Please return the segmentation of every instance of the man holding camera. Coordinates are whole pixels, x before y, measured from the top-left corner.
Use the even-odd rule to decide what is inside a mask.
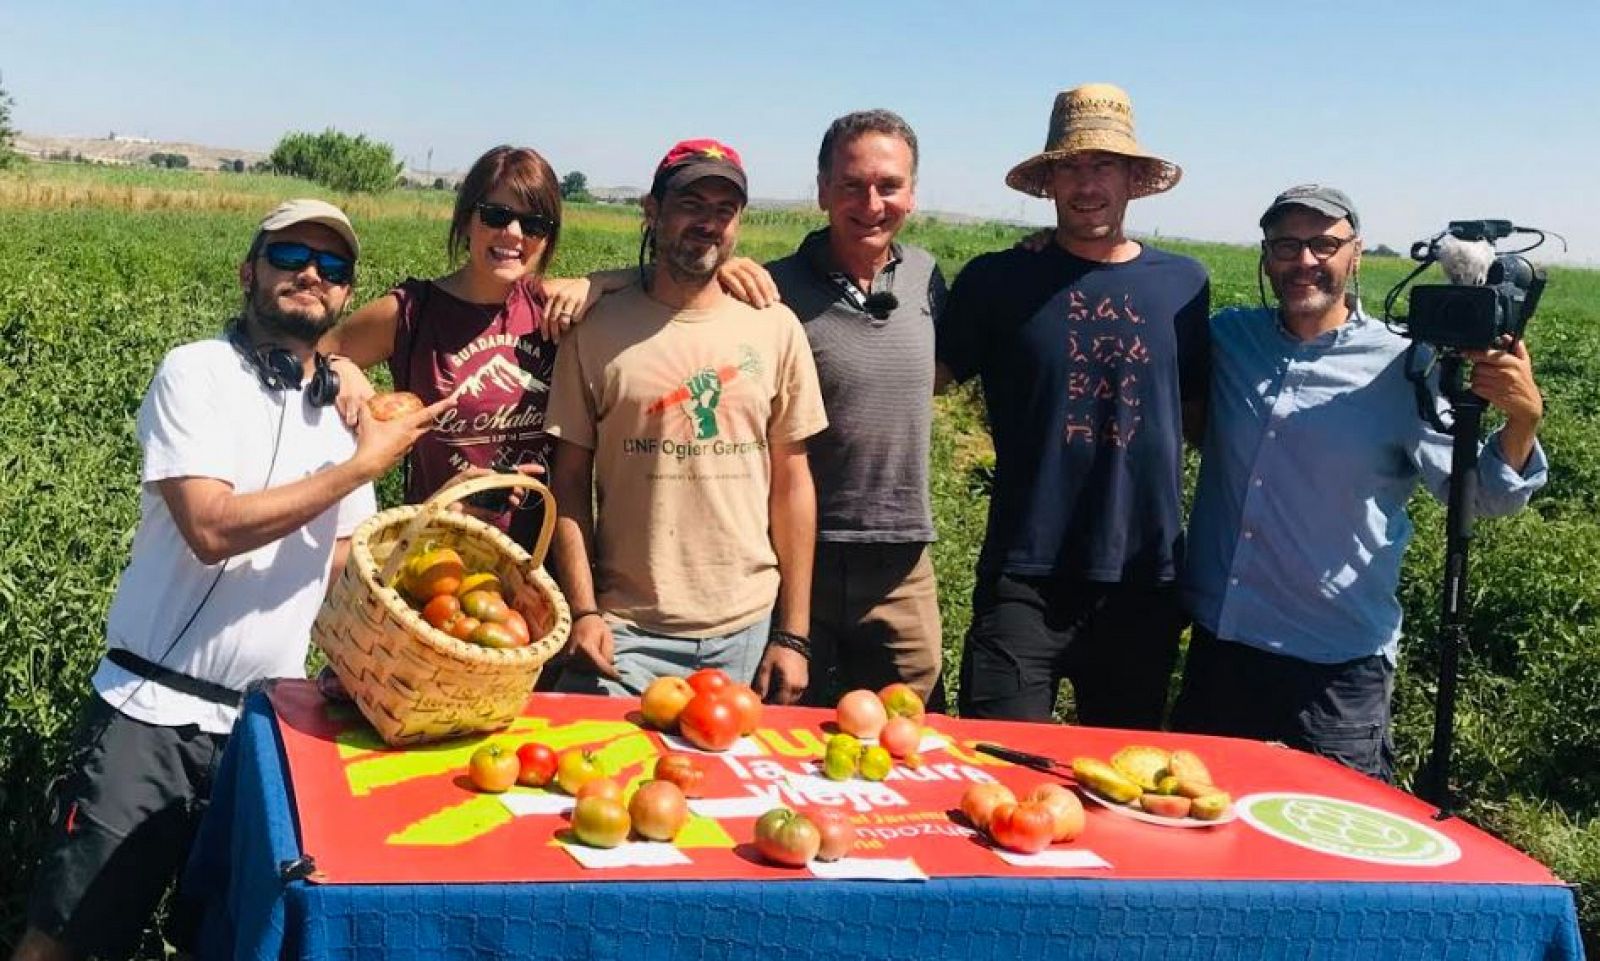
[[[356,235],[342,211],[320,200],[292,200],[262,220],[239,274],[245,304],[224,336],[177,347],[164,358],[139,411],[136,430],[143,452],[141,516],[107,623],[108,652],[96,671],[69,772],[57,797],[52,842],[41,864],[28,914],[29,926],[12,961],[131,956],[147,923],[187,854],[245,686],[261,678],[303,675],[310,627],[356,524],[375,510],[372,485],[454,400],[384,422],[363,410],[354,437],[331,405],[339,388],[330,360],[313,350],[318,338],[336,323],[349,298],[358,250]],[[184,899],[175,899],[168,937],[182,948],[197,919]]]
[[[1452,441],[1420,418],[1405,367],[1408,341],[1365,313],[1359,302],[1360,218],[1348,195],[1331,187],[1303,184],[1280,193],[1259,220],[1264,234],[1260,264],[1279,306],[1223,310],[1211,319],[1211,388],[1200,475],[1190,520],[1184,591],[1195,625],[1172,727],[1179,730],[1280,741],[1389,781],[1394,766],[1388,725],[1402,610],[1396,597],[1403,553],[1413,531],[1405,507],[1419,482],[1442,500],[1447,494]],[[1521,340],[1500,349],[1462,352],[1472,363],[1471,390],[1505,415],[1505,424],[1482,443],[1472,512],[1481,517],[1516,512],[1546,480],[1546,460],[1534,436],[1544,408]]]

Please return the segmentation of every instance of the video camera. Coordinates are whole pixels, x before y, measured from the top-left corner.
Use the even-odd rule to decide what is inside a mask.
[[[1507,220],[1450,221],[1445,231],[1412,245],[1410,256],[1420,265],[1391,291],[1385,300],[1385,322],[1413,340],[1449,351],[1489,349],[1520,338],[1535,311],[1546,283],[1546,273],[1521,255],[1545,242],[1544,231],[1520,227]],[[1416,285],[1411,289],[1408,317],[1396,318],[1392,309],[1399,295],[1422,271],[1436,262],[1442,266],[1452,283]],[[1497,252],[1493,243],[1517,232],[1538,235],[1536,242],[1517,251]]]

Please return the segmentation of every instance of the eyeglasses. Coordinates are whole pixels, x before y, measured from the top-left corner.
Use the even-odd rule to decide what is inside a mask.
[[[479,218],[484,225],[492,229],[503,229],[516,219],[524,236],[546,238],[554,234],[556,225],[552,219],[541,214],[535,213],[520,214],[506,205],[480,201],[474,208]]]
[[[1326,234],[1304,239],[1291,237],[1270,238],[1262,241],[1262,248],[1272,259],[1280,261],[1291,261],[1299,259],[1303,250],[1309,249],[1316,260],[1320,262],[1326,261],[1335,255],[1346,245],[1357,240],[1358,236],[1342,237]]]
[[[298,272],[314,262],[321,278],[326,282],[337,285],[345,285],[351,282],[354,272],[354,263],[350,258],[332,252],[320,250],[299,242],[274,242],[264,246],[263,255],[272,266],[280,270]]]

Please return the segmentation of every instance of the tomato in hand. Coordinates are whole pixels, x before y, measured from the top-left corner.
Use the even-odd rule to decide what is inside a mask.
[[[999,845],[1013,851],[1026,854],[1038,853],[1050,845],[1054,837],[1055,819],[1052,810],[1040,802],[1027,801],[1017,804],[1002,804],[995,809],[989,822],[989,833]]]
[[[733,746],[740,738],[738,713],[728,698],[718,693],[701,693],[694,696],[679,715],[678,722],[680,734],[693,745],[707,751],[724,751]]]
[[[385,421],[409,415],[423,409],[425,405],[416,394],[403,391],[377,394],[367,400],[368,410],[375,419]]]
[[[527,786],[541,787],[549,783],[555,774],[558,762],[557,754],[547,745],[536,742],[530,742],[521,746],[517,752],[519,767],[517,783]]]

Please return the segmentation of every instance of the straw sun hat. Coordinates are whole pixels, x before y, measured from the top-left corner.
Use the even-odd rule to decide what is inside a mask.
[[[1060,93],[1056,97],[1043,151],[1017,165],[1005,177],[1010,187],[1036,197],[1048,197],[1050,173],[1054,162],[1079,152],[1103,151],[1134,158],[1130,199],[1164,192],[1177,184],[1182,174],[1180,166],[1144,151],[1135,138],[1131,102],[1127,93],[1116,85],[1096,83],[1083,85]]]

